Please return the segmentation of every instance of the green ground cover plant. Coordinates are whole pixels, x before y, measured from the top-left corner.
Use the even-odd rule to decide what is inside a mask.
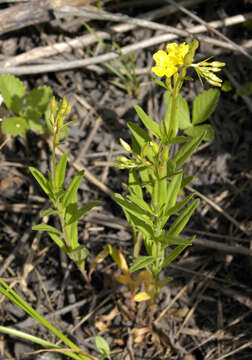
[[[43,134],[40,118],[46,113],[46,126],[52,137],[52,153],[51,168],[46,176],[33,166],[29,170],[53,205],[48,209],[42,212],[42,216],[55,216],[59,218],[60,229],[44,223],[33,226],[33,230],[45,231],[56,244],[77,266],[86,281],[86,286],[91,287],[92,274],[97,264],[103,261],[109,254],[122,272],[117,278],[118,282],[128,285],[134,302],[149,301],[149,327],[151,327],[159,296],[163,287],[173,279],[169,277],[162,277],[162,271],[190,245],[195,237],[186,238],[181,234],[197,207],[199,200],[192,194],[185,195],[185,188],[191,181],[193,177],[184,175],[183,166],[203,141],[211,141],[215,135],[211,126],[205,123],[217,106],[220,93],[218,89],[205,90],[194,99],[191,108],[180,92],[184,83],[193,79],[187,74],[190,68],[194,69],[200,78],[217,87],[221,87],[222,80],[215,74],[226,64],[219,62],[206,60],[194,64],[194,59],[199,41],[180,44],[172,43],[167,45],[166,50],[158,50],[153,57],[156,63],[151,72],[160,77],[165,77],[164,81],[155,78],[156,83],[165,89],[164,97],[167,108],[164,119],[159,123],[150,118],[140,106],[136,105],[135,109],[143,126],[129,121],[128,126],[131,132],[131,144],[120,138],[121,145],[129,155],[117,158],[116,167],[128,170],[127,196],[116,193],[113,199],[122,209],[132,229],[133,240],[132,253],[133,260],[130,265],[121,250],[114,248],[109,243],[93,261],[87,273],[85,265],[88,251],[78,238],[78,220],[99,203],[94,201],[78,208],[77,193],[83,177],[83,171],[78,172],[68,186],[64,187],[67,163],[67,154],[63,154],[60,158],[56,160],[56,150],[72,121],[65,121],[71,109],[65,98],[57,103],[48,88],[33,90],[24,103],[25,90],[20,81],[12,76],[0,77],[0,88],[6,106],[19,117],[15,121],[11,118],[5,119],[1,128],[7,133],[14,136],[24,134],[29,130],[39,130],[27,115],[35,104],[38,109],[36,124],[40,124],[39,128]],[[29,339],[51,350],[60,352],[71,358],[82,360],[95,359],[91,355],[83,353],[79,347],[66,337],[28,305],[17,293],[1,279],[0,284],[0,292],[63,341],[67,349],[35,337]],[[110,358],[110,349],[106,341],[100,337],[96,337],[96,344],[102,359]],[[28,339],[27,335],[1,326],[0,331]],[[11,133],[12,128],[20,130]]]

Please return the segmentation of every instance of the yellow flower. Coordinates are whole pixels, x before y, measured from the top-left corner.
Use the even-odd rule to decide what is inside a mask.
[[[172,43],[167,45],[166,50],[167,48],[167,53],[163,50],[158,50],[153,56],[154,61],[155,59],[156,65],[157,66],[152,67],[152,70],[155,74],[156,75],[160,77],[165,76],[169,78],[175,74],[178,70],[178,67],[184,65],[184,58],[187,53],[188,53],[189,49],[189,45],[184,43],[177,45],[176,43]]]

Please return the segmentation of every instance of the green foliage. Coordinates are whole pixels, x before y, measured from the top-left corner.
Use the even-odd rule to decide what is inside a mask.
[[[202,125],[213,113],[217,105],[219,100],[220,92],[218,89],[211,89],[204,91],[193,99],[192,109],[192,121],[190,118],[190,114],[188,105],[185,99],[184,100],[180,94],[178,97],[177,102],[179,110],[177,113],[179,124],[179,128],[184,131],[185,134],[191,137],[198,137],[203,134],[204,134],[203,140],[208,141],[212,141],[214,138],[214,131],[211,125],[207,124]],[[171,107],[170,102],[166,100],[169,108]],[[166,97],[170,95],[166,95]]]
[[[110,359],[110,349],[109,345],[105,339],[100,336],[96,336],[95,338],[95,342],[96,346],[102,357],[102,360],[107,358]]]
[[[67,346],[69,347],[69,350],[61,347],[55,344],[49,342],[37,337],[32,336],[28,334],[22,332],[18,332],[14,329],[11,329],[3,327],[0,328],[0,332],[8,333],[41,345],[45,347],[50,349],[61,350],[61,352],[71,358],[78,360],[90,360],[91,358],[83,353],[80,348],[67,337],[63,334],[42,316],[35,310],[24,300],[11,288],[0,278],[0,293],[10,300],[11,302],[15,304],[27,314],[47,329],[53,334]]]
[[[113,65],[110,64],[104,61],[103,65],[113,74],[119,78],[120,82],[113,80],[110,81],[110,83],[119,88],[123,90],[131,96],[137,96],[139,92],[139,83],[136,77],[135,68],[135,59],[133,55],[130,55],[127,57],[123,54],[119,44],[114,41],[113,44],[115,48],[119,54],[119,58],[113,60]],[[91,26],[84,22],[83,24],[89,32],[91,34],[95,37],[97,41],[103,48],[107,52],[111,51],[101,38],[97,34]],[[89,53],[93,56],[95,56],[94,52],[89,48],[88,49]]]
[[[129,269],[129,273],[120,278],[120,282],[129,284],[130,288],[135,290],[142,281],[146,290],[135,295],[135,301],[149,300],[151,305],[155,302],[161,289],[170,279],[166,281],[159,280],[160,271],[178,257],[186,247],[191,245],[194,237],[184,238],[181,234],[198,206],[199,199],[193,199],[194,193],[180,199],[185,187],[189,184],[193,177],[183,177],[183,166],[196,150],[202,141],[211,141],[214,137],[214,132],[211,125],[205,123],[215,110],[219,100],[220,92],[216,89],[209,89],[196,96],[192,104],[192,115],[190,115],[189,105],[179,92],[187,73],[182,68],[181,73],[174,75],[173,80],[167,78],[166,83],[156,80],[158,84],[167,89],[164,95],[166,106],[165,116],[160,125],[151,119],[140,106],[134,105],[143,127],[131,122],[127,123],[132,135],[130,145],[121,139],[121,144],[128,153],[128,157],[118,157],[116,167],[129,170],[128,185],[128,195],[115,194],[114,199],[121,207],[132,229],[135,241],[133,253],[135,257]],[[220,86],[221,80],[212,73],[219,71],[225,63],[215,62],[210,63],[206,61],[200,63],[201,74],[216,86]],[[159,67],[158,73],[165,73],[168,69],[163,65],[167,59],[163,53],[158,53],[156,60]],[[140,270],[141,278],[133,287],[130,274]],[[146,256],[139,256],[141,239],[144,245]],[[191,56],[187,64],[191,64],[196,49],[195,45]],[[174,144],[180,144],[179,149],[174,153],[172,149]],[[121,263],[117,260],[120,269],[124,268]],[[184,135],[177,134],[179,129]],[[177,48],[175,43],[171,49]]]
[[[42,189],[52,202],[53,207],[43,211],[42,216],[56,215],[59,219],[61,226],[61,230],[44,223],[33,226],[33,230],[46,231],[54,242],[74,261],[82,272],[87,281],[85,270],[85,260],[88,254],[88,251],[85,246],[79,243],[78,234],[78,221],[90,210],[99,203],[96,200],[87,204],[78,209],[77,192],[85,172],[81,171],[76,174],[66,189],[63,186],[65,178],[67,163],[67,154],[63,154],[56,164],[55,152],[56,148],[60,142],[62,135],[62,128],[66,128],[71,122],[64,123],[66,116],[70,113],[70,108],[65,99],[58,103],[53,98],[50,105],[50,113],[48,117],[50,125],[53,130],[53,145],[52,168],[52,172],[48,171],[48,179],[37,169],[33,167],[28,168]],[[30,97],[30,103],[38,100],[38,92],[34,92]],[[41,100],[40,106],[44,109],[45,102]]]
[[[47,130],[46,124],[42,119],[48,107],[52,92],[51,88],[44,86],[33,89],[25,98],[25,88],[23,83],[16,77],[10,74],[0,74],[0,91],[3,97],[3,100],[6,106],[15,116],[5,118],[2,123],[2,131],[6,134],[13,135],[11,136],[24,135],[29,130],[44,134]]]

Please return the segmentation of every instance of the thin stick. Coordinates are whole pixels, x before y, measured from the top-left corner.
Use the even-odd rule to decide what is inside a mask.
[[[27,75],[50,72],[61,71],[72,69],[85,67],[89,65],[102,63],[118,58],[120,54],[112,52],[109,53],[90,58],[55,64],[37,65],[32,66],[8,67],[0,69],[0,73],[10,73],[16,75]],[[126,46],[121,49],[123,55],[126,55],[138,50],[139,50],[170,41],[178,38],[178,35],[168,33],[170,34],[166,34],[141,41],[135,44]],[[224,21],[215,21],[208,23],[208,26],[215,28],[218,28],[224,25],[229,26],[237,24],[245,21],[252,18],[252,13],[242,15],[238,15],[229,18]],[[200,25],[189,28],[185,30],[191,34],[196,34],[208,31],[207,30],[206,27],[201,25]]]

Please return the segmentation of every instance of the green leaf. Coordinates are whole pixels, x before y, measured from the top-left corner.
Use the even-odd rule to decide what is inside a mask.
[[[136,124],[132,123],[133,122],[128,122],[127,125],[131,131],[133,135],[140,147],[141,148],[148,142],[149,142],[152,140],[150,136],[148,135],[146,131]]]
[[[172,245],[184,245],[188,246],[191,245],[191,241],[187,239],[182,238],[177,236],[170,235],[166,235],[161,241],[163,246],[165,245],[165,247]]]
[[[217,105],[219,100],[220,92],[218,89],[215,89],[211,88],[211,89],[204,91],[200,94],[195,97],[193,102],[192,117],[192,124],[195,125],[204,122],[211,116],[215,109]]]
[[[147,268],[149,264],[153,263],[155,260],[156,259],[152,256],[139,256],[133,263],[130,267],[129,269],[129,273],[130,273],[134,272],[143,268]]]
[[[24,134],[28,131],[28,125],[26,120],[22,117],[9,117],[11,118],[7,118],[3,119],[2,124],[2,130],[5,134],[9,134],[10,135],[15,136],[19,135]]]
[[[48,181],[41,172],[37,169],[33,167],[29,167],[29,170],[37,181],[43,190],[48,196],[51,191],[50,186]]]
[[[189,194],[184,200],[177,202],[173,207],[169,208],[167,206],[166,212],[163,214],[167,217],[168,217],[179,212],[192,198],[194,195],[194,193]]]
[[[177,97],[176,104],[176,108],[174,120],[175,129],[175,133],[177,132],[176,129],[178,127],[183,130],[183,127],[187,127],[191,125],[190,121],[190,117],[189,108],[187,102],[182,96],[180,93]],[[164,119],[166,130],[167,128],[168,130],[170,121],[172,104],[172,96],[171,94],[168,90],[164,95],[164,99],[167,106],[166,108],[165,119]]]
[[[43,210],[42,209],[41,214],[44,218],[44,216],[56,215],[54,214],[59,215],[59,211],[55,209],[46,209],[48,210]]]
[[[176,169],[180,168],[192,154],[197,148],[202,140],[204,136],[204,134],[202,134],[199,136],[194,138],[193,137],[191,141],[182,146],[182,147],[177,153],[173,159],[176,165]]]
[[[25,93],[25,89],[23,84],[18,78],[13,75],[9,74],[4,74],[0,75],[0,91],[3,97],[5,105],[6,105],[8,109],[13,111],[14,113],[19,115],[22,111],[23,104]]]
[[[65,178],[65,174],[67,162],[67,157],[68,155],[66,153],[62,155],[57,164],[56,169],[55,175],[56,183],[56,188],[57,190],[61,189],[62,186]]]
[[[49,104],[51,96],[52,96],[52,90],[50,87],[46,86],[42,86],[34,89],[30,92],[27,98],[26,105],[26,107],[30,107],[40,113],[40,117],[45,112]]]
[[[133,214],[134,216],[139,217],[151,225],[151,221],[149,219],[147,211],[143,209],[134,203],[131,202],[124,198],[123,197],[123,196],[119,194],[115,194],[113,198],[117,204],[118,204],[127,211]]]
[[[187,208],[186,207],[183,211],[177,218],[170,227],[167,233],[167,237],[169,235],[175,235],[175,236],[179,235],[186,225],[190,219],[192,215],[199,203],[199,199],[194,199]]]
[[[96,336],[95,339],[96,346],[101,355],[102,355],[103,359],[111,357],[110,356],[110,349],[109,345],[105,339],[100,336]]]
[[[225,80],[222,85],[221,88],[222,91],[224,92],[228,92],[232,90],[232,86],[230,82],[231,81]]]
[[[86,269],[85,268],[85,260],[87,257],[89,253],[89,252],[85,246],[77,244],[75,247],[70,250],[67,251],[68,256],[77,264],[78,268]]]
[[[56,233],[48,232],[48,233],[50,237],[60,249],[62,249],[66,254],[67,252],[68,251],[66,246],[64,242],[61,237],[59,237]]]
[[[143,234],[145,238],[149,238],[148,237],[152,239],[154,236],[153,230],[154,226],[152,222],[148,219],[150,221],[146,221],[146,218],[140,218],[127,211],[123,208],[123,210],[127,219],[127,220],[133,228],[133,229],[137,228],[136,229]]]
[[[63,233],[61,232],[56,228],[54,228],[54,227],[47,224],[42,223],[34,226],[32,226],[32,230],[42,231],[46,231],[48,232],[57,234],[63,237]]]
[[[166,209],[173,207],[175,204],[181,188],[181,184],[183,176],[183,175],[182,171],[175,175],[174,175],[171,181],[168,186],[167,193],[167,199],[166,197],[167,204]]]
[[[161,269],[162,269],[166,266],[170,264],[173,260],[177,258],[180,254],[188,245],[178,245],[175,249],[171,251],[171,252],[166,258],[163,262],[162,267],[161,265]]]
[[[165,83],[160,80],[153,77],[152,76],[152,80],[158,85],[166,89],[167,91],[167,87]]]
[[[98,205],[99,203],[99,201],[94,201],[85,205],[81,208],[76,210],[72,215],[72,216],[68,222],[67,221],[67,225],[69,225],[73,222],[77,221],[82,217],[89,211],[94,207]]]
[[[128,195],[127,197],[135,204],[141,208],[142,209],[146,211],[146,212],[154,215],[153,211],[152,211],[147,203],[142,199],[136,196],[132,195]]]
[[[76,202],[75,198],[77,193],[78,188],[82,180],[84,173],[84,171],[82,170],[74,177],[66,190],[65,194],[63,197],[62,201],[62,205],[65,209],[70,203]]]
[[[143,193],[137,173],[135,169],[131,169],[129,170],[128,183],[128,188],[131,195],[134,195],[138,197],[139,198],[143,198]]]
[[[184,129],[184,132],[189,136],[193,137],[197,137],[203,134],[204,134],[203,139],[205,141],[213,141],[215,134],[214,135],[214,130],[212,126],[208,124],[204,124],[204,125],[195,126]]]
[[[179,129],[183,129],[188,127],[191,126],[190,117],[189,107],[187,101],[180,95],[179,95],[177,100],[177,104],[178,108],[177,115],[179,123]]]
[[[139,117],[145,126],[150,132],[150,133],[155,135],[156,137],[160,139],[161,138],[161,134],[159,125],[148,116],[140,106],[136,105],[134,107]]]
[[[69,204],[68,205],[65,209],[65,213],[64,217],[65,221],[65,229],[67,234],[67,238],[69,242],[70,248],[73,249],[77,248],[79,246],[78,239],[78,225],[77,221],[70,221],[71,218],[76,215],[77,211],[77,203],[76,194],[73,194],[72,200],[73,202]]]
[[[37,110],[30,107],[26,107],[24,114],[25,119],[26,118],[29,128],[30,129],[33,131],[38,132],[42,134],[45,132],[45,125],[41,120],[41,114]]]

